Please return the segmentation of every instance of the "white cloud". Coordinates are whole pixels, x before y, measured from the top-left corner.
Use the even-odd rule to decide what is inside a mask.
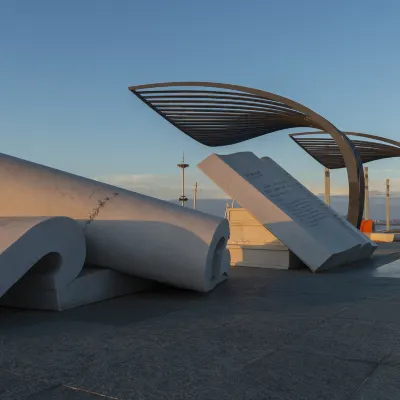
[[[177,199],[181,193],[181,182],[178,175],[156,174],[119,174],[93,178],[96,180],[116,186],[161,199],[168,200]],[[227,197],[224,192],[211,182],[207,184],[205,181],[198,184],[198,198],[219,198],[223,199]],[[193,194],[193,186],[186,183],[185,194],[188,198],[192,198]]]

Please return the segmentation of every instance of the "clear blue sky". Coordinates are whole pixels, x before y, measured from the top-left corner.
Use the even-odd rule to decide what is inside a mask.
[[[180,184],[177,166],[183,150],[190,164],[189,183],[197,179],[205,188],[209,183],[194,166],[213,151],[224,153],[245,150],[253,151],[260,156],[271,156],[290,172],[312,188],[322,187],[322,168],[292,143],[282,131],[228,148],[210,149],[191,140],[145,106],[127,90],[128,85],[167,81],[191,80],[223,82],[251,86],[280,94],[305,104],[330,120],[341,129],[373,133],[399,140],[400,72],[400,1],[341,0],[337,1],[204,0],[200,1],[178,0],[122,0],[14,1],[0,0],[0,132],[2,152],[89,177],[108,179],[115,182],[137,183],[139,189],[150,183],[157,186],[161,197],[170,196],[163,189]],[[387,177],[400,181],[400,160],[372,163],[370,176],[378,182]],[[344,185],[344,173],[338,173],[333,187]]]

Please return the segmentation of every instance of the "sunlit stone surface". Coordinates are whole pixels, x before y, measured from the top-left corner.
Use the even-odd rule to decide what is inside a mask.
[[[6,155],[0,153],[0,184],[2,188],[0,206],[3,217],[16,218],[44,218],[66,216],[78,222],[73,222],[86,242],[86,265],[98,268],[107,268],[119,273],[147,279],[183,288],[206,292],[212,289],[227,277],[229,270],[229,256],[225,250],[229,234],[229,224],[226,220],[116,187]],[[40,235],[31,234],[33,239],[40,242],[42,256],[49,252],[54,252],[52,242],[45,238],[51,236],[60,244],[69,241],[69,237],[61,226],[46,233],[41,241]],[[105,281],[107,274],[85,273],[85,282],[95,293],[102,292],[95,286]],[[7,244],[12,247],[14,238],[11,234],[11,228],[2,227],[1,234]],[[38,257],[32,257],[31,264],[27,261],[23,267],[27,272],[35,263]],[[30,245],[29,240],[24,237],[25,243],[22,249],[28,250]],[[12,277],[12,281],[23,276],[23,271]],[[30,227],[41,233],[41,227],[34,228],[34,224]],[[82,259],[78,268],[75,264],[74,268],[82,269]],[[67,248],[66,255],[75,250]],[[3,252],[9,252],[5,243]],[[73,299],[69,298],[67,302],[73,304]],[[77,292],[84,289],[76,287]],[[4,264],[3,270],[9,268]],[[99,278],[96,282],[94,275]]]
[[[258,221],[283,243],[313,271],[335,267],[355,261],[370,257],[377,246],[309,191],[274,161],[269,158],[260,159],[251,152],[242,152],[229,155],[220,155],[212,154],[199,164],[199,168],[208,176],[223,190],[240,204]]]

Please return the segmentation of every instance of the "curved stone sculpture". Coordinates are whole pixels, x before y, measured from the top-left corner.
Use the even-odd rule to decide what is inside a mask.
[[[80,274],[85,261],[86,245],[82,229],[74,220],[64,217],[45,218],[41,217],[13,217],[9,218],[0,218],[0,298],[25,275],[29,274],[30,282],[38,288],[45,290],[59,290],[67,286]],[[35,269],[31,270],[34,265]]]
[[[326,132],[306,132],[289,134],[292,140],[323,166],[330,169],[337,169],[345,167],[345,163],[342,155],[335,141],[328,137],[313,137],[317,135],[326,135]],[[352,141],[363,163],[364,164],[372,161],[400,156],[400,143],[396,141],[389,139],[373,135],[353,132],[343,132],[348,136],[360,137],[375,140],[375,141],[360,140],[358,139]]]
[[[349,195],[348,220],[359,229],[362,219],[364,204],[364,179],[362,163],[354,147],[349,139],[331,123],[316,113],[302,105],[284,97],[267,92],[242,86],[207,82],[171,82],[132,86],[128,89],[161,116],[180,130],[195,140],[207,146],[226,146],[261,136],[265,134],[290,128],[307,127],[319,129],[330,134],[342,153],[347,170],[349,185]]]
[[[97,267],[110,268],[118,272],[153,280],[163,283],[203,292],[209,291],[226,278],[229,266],[229,259],[226,255],[226,245],[229,234],[229,225],[226,220],[143,195],[6,155],[0,153],[0,184],[2,191],[0,198],[0,207],[3,216],[26,216],[49,217],[63,215],[77,220],[83,229],[87,244],[87,263]]]
[[[83,230],[76,221],[66,217],[14,217],[6,218],[2,217],[0,221],[0,304],[16,307],[51,310],[62,310],[114,297],[128,294],[152,287],[152,282],[118,273],[112,270],[103,268],[83,268],[85,260],[86,246]]]

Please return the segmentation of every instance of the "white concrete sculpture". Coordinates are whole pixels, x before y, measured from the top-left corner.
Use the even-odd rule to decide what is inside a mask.
[[[5,217],[52,217],[65,216],[76,220],[83,231],[86,241],[86,263],[97,268],[109,268],[118,272],[183,288],[204,292],[209,291],[226,278],[229,271],[229,257],[226,252],[226,245],[229,235],[229,225],[226,220],[123,189],[6,155],[0,153],[0,183],[2,190],[0,201],[1,214]]]
[[[198,166],[207,175],[223,190],[243,207],[285,245],[313,271],[327,269],[370,257],[376,248],[374,244],[360,232],[326,205],[270,158],[260,159],[251,152],[243,152],[224,156],[213,154],[201,162]]]
[[[86,254],[86,244],[82,228],[74,220],[64,217],[41,218],[37,217],[16,217],[12,218],[0,218],[0,304],[17,307],[51,310],[62,310],[106,299],[131,293],[152,287],[152,282],[123,274],[105,268],[83,268]]]
[[[49,218],[27,217],[29,218],[0,218],[0,298],[40,260],[46,256],[47,260],[45,268],[38,264],[31,275],[31,281],[35,281],[37,285],[45,289],[51,289],[63,287],[70,283],[79,275],[85,262],[86,246],[82,229],[74,220],[65,217]]]
[[[282,269],[290,269],[290,251],[279,240],[242,207],[226,207],[226,214],[230,227],[230,236],[227,247],[230,253],[231,261],[231,266]]]

